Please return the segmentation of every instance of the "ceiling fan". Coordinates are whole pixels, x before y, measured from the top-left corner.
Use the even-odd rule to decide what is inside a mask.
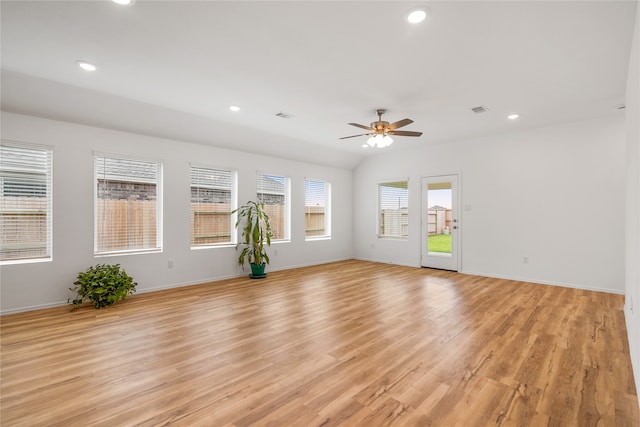
[[[397,129],[413,123],[413,120],[406,118],[390,124],[388,121],[382,121],[381,116],[387,111],[384,109],[375,110],[378,115],[378,121],[373,122],[368,126],[363,125],[356,123],[347,123],[350,125],[371,131],[363,134],[349,136],[340,138],[340,139],[344,139],[363,136],[370,136],[366,143],[370,146],[377,146],[379,149],[390,145],[394,142],[389,135],[406,136],[418,137],[422,135],[422,132],[408,131],[397,130]]]

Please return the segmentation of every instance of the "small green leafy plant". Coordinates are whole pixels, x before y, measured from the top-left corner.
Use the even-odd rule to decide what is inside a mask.
[[[75,298],[69,298],[68,303],[73,305],[74,310],[78,308],[85,300],[91,300],[96,309],[102,308],[108,306],[125,299],[127,295],[133,294],[137,285],[133,280],[119,264],[112,265],[104,264],[98,264],[78,274],[77,279],[74,283],[74,287],[69,289],[76,293]]]

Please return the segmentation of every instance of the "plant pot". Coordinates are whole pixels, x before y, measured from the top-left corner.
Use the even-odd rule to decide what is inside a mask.
[[[265,271],[266,263],[258,264],[251,263],[251,265],[250,263],[252,273],[251,273],[250,277],[255,279],[262,278],[266,277]]]

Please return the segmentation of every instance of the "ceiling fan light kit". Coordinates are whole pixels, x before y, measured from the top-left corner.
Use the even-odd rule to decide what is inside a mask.
[[[367,144],[372,147],[374,146],[378,148],[383,148],[388,146],[392,144],[393,140],[390,136],[386,135],[384,136],[380,134],[368,138],[370,139],[367,140]]]
[[[368,126],[363,125],[356,123],[347,123],[350,125],[370,131],[369,133],[349,136],[340,138],[341,139],[345,139],[363,136],[367,136],[371,137],[367,141],[367,146],[382,148],[390,146],[393,142],[393,140],[390,135],[418,137],[422,135],[422,132],[409,131],[401,131],[397,129],[413,123],[413,120],[406,118],[390,124],[388,121],[382,121],[381,116],[387,111],[383,109],[377,109],[376,112],[378,115],[378,121],[373,122]]]

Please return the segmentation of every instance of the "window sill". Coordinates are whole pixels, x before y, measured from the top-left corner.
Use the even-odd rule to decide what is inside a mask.
[[[271,241],[271,245],[285,243],[289,243],[292,241],[289,239],[281,239],[277,240],[273,240]]]
[[[318,241],[327,240],[331,240],[332,237],[330,236],[319,236],[317,237],[311,237],[305,238],[305,241]]]
[[[223,243],[219,244],[213,245],[191,246],[190,249],[193,250],[216,249],[219,248],[234,248],[238,245],[235,243]]]
[[[35,263],[52,262],[52,257],[49,257],[45,258],[36,258],[26,259],[8,260],[0,261],[0,265],[2,266],[9,265],[30,264]]]
[[[116,252],[112,252],[94,253],[94,258],[111,257],[121,256],[136,255],[145,254],[160,253],[164,252],[162,248],[157,248],[159,249],[139,250],[122,251]]]

